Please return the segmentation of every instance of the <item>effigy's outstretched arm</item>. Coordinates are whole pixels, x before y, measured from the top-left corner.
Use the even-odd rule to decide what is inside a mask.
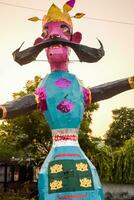
[[[92,97],[92,103],[93,103],[103,100],[110,98],[118,94],[131,89],[134,89],[134,76],[132,77],[131,77],[115,81],[111,82],[110,82],[103,84],[90,88],[91,93]]]
[[[17,117],[31,112],[36,109],[37,109],[37,105],[38,105],[36,100],[36,96],[33,94],[29,95],[27,95],[16,100],[8,102],[2,105],[0,105],[0,118],[3,119],[9,119]]]

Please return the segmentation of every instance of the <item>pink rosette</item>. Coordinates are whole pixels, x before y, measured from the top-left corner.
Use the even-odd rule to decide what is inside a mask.
[[[57,107],[57,109],[64,113],[68,113],[69,112],[73,109],[74,105],[68,100],[65,100],[61,102]]]
[[[46,92],[45,88],[37,88],[35,94],[37,95],[39,103],[39,107],[42,113],[43,112],[46,110],[47,110],[46,97]]]
[[[91,93],[90,89],[84,88],[83,86],[83,91],[84,101],[84,105],[85,107],[89,105],[90,103],[91,105]]]
[[[64,78],[62,78],[58,79],[56,82],[55,80],[55,85],[61,88],[67,88],[71,83],[71,81]]]

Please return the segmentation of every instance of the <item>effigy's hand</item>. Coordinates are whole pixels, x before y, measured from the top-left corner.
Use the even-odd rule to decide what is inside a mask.
[[[90,88],[92,97],[92,103],[93,103],[103,100],[110,98],[123,92],[127,91],[131,89],[134,89],[134,76],[131,77],[122,79],[110,82],[103,84]]]
[[[0,107],[0,117],[1,119],[3,115],[3,111]]]
[[[35,95],[33,94],[30,94],[26,95],[15,100],[7,102],[2,105],[0,105],[0,119],[10,119],[21,116],[22,115],[27,114],[37,109],[37,103],[35,97]]]
[[[133,77],[129,77],[128,80],[129,84],[132,89],[134,89],[134,75]]]
[[[0,119],[2,119],[6,118],[7,112],[5,107],[4,106],[0,106]]]

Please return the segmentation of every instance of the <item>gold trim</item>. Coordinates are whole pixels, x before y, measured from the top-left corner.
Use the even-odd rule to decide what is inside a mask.
[[[34,94],[36,103],[37,103],[37,105],[36,109],[39,109],[39,102],[40,104],[38,95]]]
[[[7,116],[7,110],[5,106],[0,106],[0,110],[1,108],[3,112],[2,119],[5,119]]]
[[[129,84],[132,89],[134,89],[134,75],[133,77],[129,77],[128,80]]]
[[[39,100],[38,95],[34,94],[35,98],[37,104],[39,104]]]

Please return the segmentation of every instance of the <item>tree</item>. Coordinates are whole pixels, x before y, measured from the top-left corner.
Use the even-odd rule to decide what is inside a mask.
[[[0,149],[0,154],[6,155],[4,156],[6,157],[10,157],[11,155],[15,157],[19,157],[23,159],[27,158],[31,158],[35,160],[37,164],[38,163],[47,156],[48,153],[50,149],[52,142],[51,136],[51,132],[46,121],[40,111],[34,111],[30,114],[26,114],[28,115],[18,117],[14,119],[5,120],[0,126],[0,134],[1,136],[0,141],[3,145],[4,147]],[[92,115],[93,111],[98,109],[98,104],[93,104],[93,105],[87,108],[84,115],[84,118],[81,124],[80,135],[79,137],[82,148],[88,153],[88,149],[92,149],[93,145],[91,143],[91,137],[89,137],[91,134],[91,130],[89,126],[92,120]],[[41,77],[37,76],[32,80],[28,80],[26,83],[25,87],[20,91],[16,93],[13,93],[13,98],[16,99],[27,94],[29,94],[34,93],[34,92],[38,85],[41,80]],[[6,153],[6,148],[10,149],[10,153]]]
[[[125,141],[123,146],[115,150],[113,154],[114,158],[114,166],[113,175],[113,180],[116,184],[117,183],[134,184],[134,137],[131,137],[131,139]]]
[[[94,140],[95,139],[92,135],[92,131],[90,127],[90,126],[92,122],[92,113],[99,108],[99,106],[96,102],[95,104],[89,105],[85,110],[83,120],[82,120],[79,132],[79,142],[82,149],[89,158],[92,159],[92,155],[95,151],[96,146],[96,142],[92,140]],[[97,140],[97,137],[96,139]]]
[[[114,157],[113,152],[111,147],[106,145],[103,145],[99,147],[99,145],[96,147],[96,151],[94,155],[93,153],[93,160],[95,164],[99,175],[102,181],[103,180],[105,182],[112,182],[113,180],[112,171],[113,173],[114,161]]]
[[[116,109],[112,111],[113,113],[113,120],[112,124],[111,124],[109,129],[106,133],[106,144],[107,144],[113,147],[118,147],[123,145],[125,141],[129,139],[133,136],[134,136],[134,109],[132,108],[121,107],[120,109]]]
[[[96,147],[96,151],[95,154],[92,155],[92,158],[97,168],[97,170],[101,179],[104,182],[108,182],[126,184],[134,184],[134,137],[131,137],[131,138],[125,141],[123,146],[117,148],[113,150],[110,146],[104,145],[100,146],[100,144]]]

